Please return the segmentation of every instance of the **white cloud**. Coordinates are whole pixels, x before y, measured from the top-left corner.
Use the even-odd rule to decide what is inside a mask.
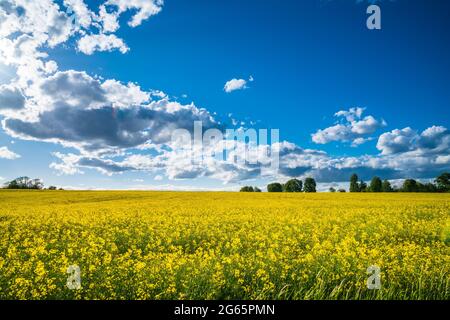
[[[342,110],[335,113],[335,116],[338,117],[345,117],[348,122],[352,122],[356,120],[356,119],[360,119],[365,109],[365,108],[358,107],[354,107],[347,110]]]
[[[78,23],[83,27],[88,29],[92,22],[93,14],[89,9],[87,5],[85,4],[83,0],[64,0],[64,4],[74,12],[76,21]]]
[[[141,105],[150,101],[150,95],[157,96],[148,92],[142,91],[140,87],[133,83],[128,83],[126,86],[118,81],[114,80],[107,80],[102,83],[101,87],[105,90],[107,99],[115,107],[121,108],[131,106]],[[161,96],[159,97],[163,98],[166,96]]]
[[[371,137],[367,138],[363,138],[362,137],[354,139],[351,145],[353,147],[357,147],[367,142],[368,141],[370,141],[374,139]]]
[[[99,14],[97,18],[97,20],[102,26],[102,32],[108,33],[110,32],[114,32],[118,30],[120,26],[118,21],[119,15],[118,13],[114,12],[108,12],[105,5],[101,5],[99,8]]]
[[[402,129],[396,129],[381,135],[378,140],[377,147],[383,155],[391,155],[408,152],[412,156],[426,156],[431,157],[435,155],[442,155],[444,156],[450,154],[450,131],[446,128],[442,126],[433,126],[424,130],[420,135],[414,130],[409,127]]]
[[[348,110],[343,110],[336,112],[334,116],[344,121],[324,129],[320,129],[315,133],[311,135],[312,141],[318,144],[326,144],[334,141],[341,142],[351,142],[352,147],[355,147],[372,139],[365,136],[375,133],[379,129],[387,125],[384,120],[376,120],[373,116],[369,115],[363,118],[362,115],[365,109],[357,107],[359,108],[351,108]]]
[[[229,93],[233,91],[245,89],[247,88],[247,80],[233,78],[225,83],[224,87],[224,91],[227,93]],[[248,81],[253,83],[254,79],[251,75]]]
[[[66,175],[83,174],[84,172],[79,169],[77,165],[78,160],[79,156],[72,154],[64,154],[57,152],[52,154],[54,156],[62,160],[63,161],[58,163],[54,162],[50,163],[49,167],[57,172],[58,175],[62,175],[62,174]]]
[[[436,164],[444,165],[449,164],[450,164],[450,155],[439,155],[441,156],[437,156],[436,160]]]
[[[134,27],[138,26],[145,20],[159,13],[162,9],[164,1],[162,0],[109,0],[105,2],[104,6],[109,7],[115,7],[118,9],[113,13],[117,17],[125,11],[130,10],[137,11],[137,13],[133,15],[131,19],[128,23],[129,27]]]
[[[271,160],[263,155],[264,148],[258,146],[254,149],[243,143],[237,145],[237,150],[229,150],[228,159],[216,159],[217,151],[222,151],[225,143],[215,143],[211,145],[203,145],[202,159],[182,152],[176,148],[161,149],[154,155],[147,154],[145,155],[135,154],[116,160],[108,156],[90,157],[79,156],[74,167],[95,169],[105,174],[111,175],[131,171],[141,171],[156,174],[156,181],[165,177],[175,180],[194,179],[205,177],[222,181],[226,183],[232,183],[263,178],[268,178],[283,181],[290,177],[304,178],[308,176],[313,176],[320,182],[326,183],[340,181],[348,181],[349,176],[356,171],[362,179],[369,179],[375,175],[388,179],[397,179],[407,177],[425,178],[435,176],[441,172],[450,169],[448,153],[429,155],[418,154],[409,151],[404,153],[393,155],[365,155],[354,157],[333,157],[322,151],[318,150],[303,149],[292,143],[284,142],[278,144],[279,152],[279,170],[267,170]],[[245,149],[253,152],[255,164],[232,160],[243,156]]]
[[[317,144],[326,144],[333,141],[347,141],[351,140],[352,135],[351,128],[341,124],[338,124],[324,129],[320,129],[312,135],[312,141]]]
[[[21,156],[11,151],[5,146],[1,147],[0,148],[0,158],[11,160],[13,160],[21,157]]]
[[[111,51],[118,48],[120,52],[124,54],[129,51],[129,47],[124,43],[124,41],[113,34],[106,35],[104,34],[99,34],[97,35],[87,35],[78,40],[77,47],[78,45],[78,50],[88,55],[92,54],[96,51]]]
[[[374,133],[375,131],[381,127],[386,126],[386,123],[382,120],[377,120],[372,116],[366,116],[366,117],[358,121],[353,121],[351,124],[351,132],[360,135],[365,135]]]
[[[401,130],[397,129],[384,133],[379,137],[377,145],[377,149],[381,151],[385,155],[393,154],[403,152],[409,151],[412,146],[412,142],[418,137],[416,132],[408,127]]]
[[[30,1],[10,0],[3,0],[0,9],[0,56],[8,65],[12,63],[27,65],[28,69],[32,67],[37,71],[42,68],[42,58],[46,58],[46,54],[40,50],[45,46],[54,47],[67,41],[70,37],[82,36],[78,43],[78,50],[87,54],[92,54],[96,51],[109,51],[116,49],[125,54],[129,49],[123,41],[112,33],[120,28],[119,19],[122,14],[128,11],[134,11],[128,24],[132,27],[139,26],[142,22],[159,13],[162,9],[163,0],[108,0],[98,5],[98,14],[93,11],[81,0],[65,0],[60,4],[51,0]]]

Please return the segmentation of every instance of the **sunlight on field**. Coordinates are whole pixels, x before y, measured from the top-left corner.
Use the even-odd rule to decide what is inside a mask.
[[[138,192],[0,191],[0,299],[196,299],[406,299],[450,299],[450,194],[305,194]],[[367,290],[367,268],[373,264],[381,268],[381,290]],[[79,265],[81,273],[81,290],[69,290],[66,285],[69,265]]]

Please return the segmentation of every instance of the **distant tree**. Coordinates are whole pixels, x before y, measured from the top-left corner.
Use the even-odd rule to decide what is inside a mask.
[[[382,182],[380,178],[378,177],[373,177],[370,184],[369,188],[370,192],[381,192],[382,190]]]
[[[272,183],[267,186],[268,193],[269,192],[282,192],[283,190],[283,186],[279,183],[275,182],[277,183]]]
[[[254,192],[254,190],[252,186],[245,186],[241,188],[240,191],[241,192]]]
[[[304,184],[304,192],[311,193],[316,192],[316,182],[313,178],[309,177],[310,178],[306,178]]]
[[[336,190],[334,187],[330,187],[329,190],[329,192],[333,193],[337,191]]]
[[[303,184],[301,180],[296,179],[292,179],[288,181],[287,181],[284,186],[284,191],[287,192],[301,192],[302,190]]]
[[[7,182],[4,184],[4,188],[11,189],[21,189],[16,180],[12,180],[14,181]]]
[[[367,190],[367,184],[363,181],[361,180],[359,184],[359,191],[362,192],[366,192]]]
[[[443,192],[449,192],[450,190],[450,173],[446,172],[437,177],[435,181],[438,191]]]
[[[436,185],[430,182],[429,183],[421,184],[420,189],[421,192],[433,193],[438,192],[438,189]]]
[[[406,192],[418,192],[418,188],[417,181],[413,179],[406,179],[403,184],[401,191]]]
[[[418,181],[417,182],[417,191],[415,192],[427,192],[425,191],[426,189],[425,185]]]
[[[360,187],[358,183],[358,176],[356,174],[352,174],[350,178],[350,184],[349,191],[352,192],[361,192]]]
[[[259,188],[255,186],[253,189],[254,189],[254,192],[261,192],[263,191]]]
[[[347,191],[345,189],[341,188],[337,191],[341,193],[345,193]]]
[[[393,192],[393,189],[389,181],[388,180],[384,180],[382,183],[382,187],[381,188],[382,192]]]
[[[24,176],[15,179],[5,184],[5,188],[12,189],[41,189],[43,188],[43,184],[41,180],[39,179],[31,179],[28,177]]]
[[[49,190],[57,190],[57,187],[53,186],[49,186],[48,189]]]

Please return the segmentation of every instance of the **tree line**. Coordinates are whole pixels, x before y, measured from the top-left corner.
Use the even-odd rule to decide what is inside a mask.
[[[422,183],[413,179],[405,179],[401,187],[393,186],[387,179],[383,180],[377,176],[373,177],[369,184],[369,185],[358,178],[357,174],[351,174],[349,190],[351,192],[450,192],[450,173],[446,172],[438,176],[434,181],[435,182]],[[316,192],[316,181],[310,177],[303,181],[298,179],[292,179],[283,184],[278,182],[271,183],[267,185],[267,192]],[[258,187],[245,186],[240,189],[240,192],[262,192]],[[332,192],[346,192],[344,188],[336,189],[330,186],[329,191]]]
[[[359,180],[357,174],[352,174],[350,178],[350,184],[349,191],[352,192],[450,192],[450,173],[446,172],[437,177],[434,181],[434,183],[430,182],[424,184],[414,179],[405,179],[401,187],[392,186],[388,180],[381,180],[378,176],[373,177],[369,185],[367,185],[363,180],[357,181]]]
[[[288,181],[284,184],[277,182],[271,183],[267,185],[267,192],[305,192],[309,193],[312,192],[316,192],[316,181],[312,178],[306,178],[304,182],[301,180],[296,179],[292,179]],[[240,189],[240,192],[262,192],[258,187],[245,186]],[[257,189],[258,191],[254,190]]]
[[[26,176],[22,176],[24,177],[19,177],[13,180],[6,182],[3,187],[5,189],[24,189],[41,190],[45,189],[43,183],[41,179],[32,179]],[[58,188],[54,186],[50,186],[46,189],[49,190],[57,190]],[[59,188],[59,190],[64,190],[61,188]]]
[[[392,186],[388,180],[383,180],[376,176],[372,178],[369,185],[358,178],[357,174],[351,174],[349,190],[351,192],[450,192],[450,173],[446,172],[439,175],[433,182],[422,183],[413,179],[405,179],[401,187]],[[311,193],[316,192],[316,182],[314,178],[308,177],[304,181],[297,179],[292,179],[283,184],[278,182],[274,182],[267,185],[267,192],[302,192]],[[26,176],[23,176],[5,183],[3,188],[10,189],[34,189],[38,190],[45,189],[42,180],[38,179],[32,179]],[[239,192],[261,192],[262,190],[255,186],[243,186]],[[335,189],[332,187],[328,190],[331,192],[345,192],[345,189]],[[47,190],[57,190],[58,188],[54,186],[49,186]]]

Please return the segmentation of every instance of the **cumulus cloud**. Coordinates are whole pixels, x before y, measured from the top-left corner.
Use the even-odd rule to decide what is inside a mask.
[[[377,147],[383,155],[392,155],[402,153],[408,153],[409,155],[426,156],[442,155],[444,156],[450,154],[450,131],[446,128],[442,126],[433,126],[426,129],[421,133],[419,134],[414,130],[409,127],[402,129],[396,129],[381,135],[378,140]]]
[[[423,131],[420,136],[417,142],[417,148],[424,153],[445,153],[450,154],[450,131],[446,128],[442,126],[432,126]]]
[[[441,165],[450,165],[450,155],[440,155],[436,157],[436,164]]]
[[[367,142],[368,141],[374,140],[373,139],[373,137],[365,138],[360,138],[362,137],[358,138],[357,138],[352,141],[351,146],[353,147],[357,147]]]
[[[312,141],[318,144],[326,144],[334,141],[343,142],[351,142],[354,147],[359,145],[369,140],[366,136],[374,133],[379,129],[386,126],[386,122],[381,119],[379,120],[370,115],[362,117],[365,108],[361,108],[351,108],[348,110],[344,110],[338,111],[335,115],[341,122],[339,123],[324,129],[319,129],[316,133],[312,134]]]
[[[110,27],[112,25],[116,25],[116,22],[119,16],[126,11],[130,10],[137,11],[131,18],[127,24],[131,27],[136,27],[140,25],[145,20],[159,13],[162,9],[164,1],[162,0],[107,0],[104,4],[100,6],[100,10],[104,13],[100,20],[104,26],[108,25],[107,31],[115,31],[115,29]],[[108,11],[107,9],[113,9]],[[116,20],[113,22],[110,20]]]
[[[91,25],[94,14],[90,11],[88,7],[84,2],[83,0],[64,0],[64,3],[67,7],[69,9],[74,13],[76,21],[82,26],[82,27],[87,28]]]
[[[57,152],[53,153],[53,157],[54,156],[61,160],[60,162],[54,162],[50,163],[49,167],[57,172],[58,175],[65,175],[84,174],[84,173],[81,169],[80,171],[78,164],[79,156],[78,156],[74,154],[63,154],[59,152]]]
[[[0,85],[0,110],[5,109],[7,109],[16,110],[24,108],[25,104],[25,98],[22,92],[19,88],[9,85]]]
[[[192,104],[186,105],[171,101],[166,98],[149,102],[149,94],[141,91],[135,84],[124,85],[119,82],[111,80],[103,82],[93,78],[82,72],[66,71],[59,72],[43,81],[38,91],[36,99],[41,111],[34,119],[28,119],[20,114],[8,117],[2,121],[4,130],[12,136],[18,138],[61,143],[66,146],[75,147],[82,151],[89,152],[126,148],[138,147],[150,141],[157,144],[166,143],[170,140],[174,129],[186,129],[192,132],[194,121],[202,121],[206,128],[217,126],[216,122],[209,112]]]
[[[124,43],[124,41],[113,34],[106,35],[104,34],[98,34],[96,35],[88,35],[84,36],[80,39],[79,39],[77,44],[78,50],[88,55],[92,54],[96,51],[111,51],[117,48],[121,53],[125,53],[129,51],[129,47]]]
[[[105,93],[109,102],[115,107],[123,108],[128,106],[132,106],[141,105],[147,103],[151,100],[151,96],[159,98],[167,98],[167,96],[163,94],[159,91],[155,93],[156,92],[146,92],[142,90],[137,84],[131,83],[124,85],[118,81],[110,79],[103,82],[101,86]]]
[[[348,122],[352,122],[356,120],[361,118],[363,113],[365,109],[360,107],[354,107],[347,110],[341,110],[335,113],[335,116],[338,117],[344,117]]]
[[[412,147],[413,141],[418,137],[416,132],[408,127],[400,130],[398,129],[392,130],[394,131],[384,133],[379,137],[377,145],[377,149],[386,155],[392,154],[409,151]]]
[[[409,151],[403,153],[386,155],[365,155],[353,157],[334,157],[321,150],[304,149],[290,142],[276,143],[279,154],[279,168],[274,170],[270,166],[271,158],[265,154],[266,148],[259,146],[255,146],[252,152],[255,162],[240,161],[239,157],[244,157],[245,150],[251,150],[250,146],[241,142],[234,146],[235,149],[227,149],[226,141],[203,146],[202,154],[192,156],[181,151],[174,146],[160,149],[153,154],[135,154],[122,157],[118,160],[113,157],[103,157],[91,158],[80,155],[75,162],[67,160],[63,157],[58,157],[64,162],[60,165],[64,168],[69,164],[80,170],[84,168],[95,169],[105,174],[111,175],[131,171],[142,171],[177,180],[190,179],[205,177],[217,179],[227,183],[231,183],[262,178],[276,179],[282,181],[292,177],[302,178],[313,176],[320,182],[327,183],[339,181],[347,181],[349,176],[356,171],[362,179],[368,180],[375,175],[388,179],[398,179],[406,177],[427,178],[435,176],[442,171],[450,169],[448,150],[431,155]],[[217,158],[217,151],[227,150],[227,158]]]
[[[20,58],[22,65],[27,59],[28,68],[32,65],[37,70],[42,68],[40,59],[47,56],[40,49],[46,46],[53,47],[65,42],[72,37],[82,35],[78,42],[78,50],[87,54],[92,54],[96,51],[108,51],[116,49],[125,54],[129,49],[124,42],[113,33],[120,28],[119,19],[122,14],[131,10],[133,14],[128,24],[131,27],[137,27],[144,21],[157,14],[162,10],[163,0],[108,0],[99,4],[97,10],[91,10],[83,0],[65,0],[61,3],[50,0],[31,1],[3,0],[0,6],[0,56],[4,57],[8,63],[15,62]]]
[[[13,160],[19,158],[21,156],[11,151],[5,146],[2,147],[0,147],[0,158],[4,159]]]
[[[233,78],[225,83],[224,87],[224,91],[227,93],[229,93],[233,91],[245,89],[247,88],[247,80]],[[253,83],[254,79],[251,75],[248,81]]]
[[[0,9],[0,18],[1,27],[0,37],[5,38],[13,34],[28,34],[39,43],[43,44],[47,44],[52,47],[67,40],[74,30],[72,22],[69,17],[65,12],[61,11],[59,5],[50,0],[34,1],[3,0]]]

